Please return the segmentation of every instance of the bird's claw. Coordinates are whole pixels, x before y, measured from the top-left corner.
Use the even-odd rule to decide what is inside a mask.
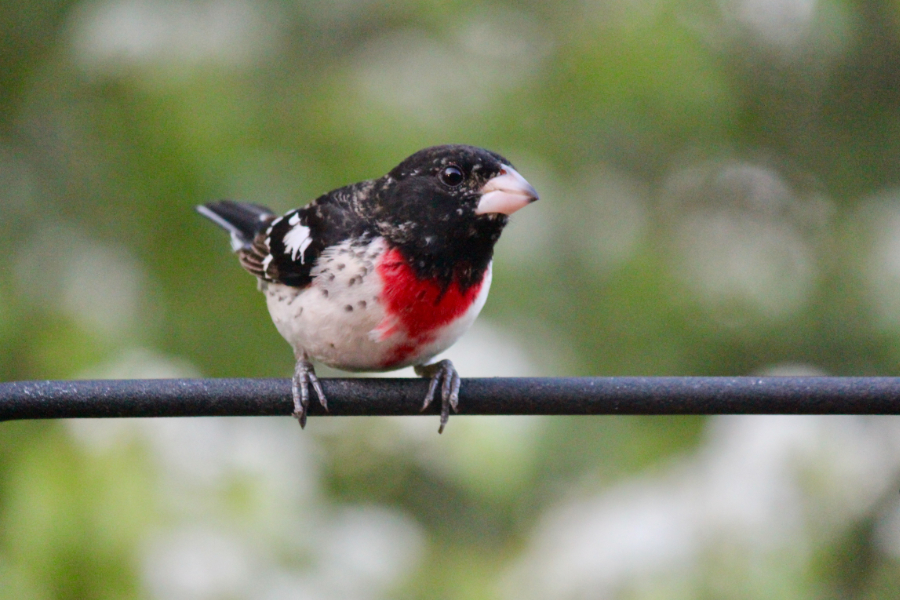
[[[451,407],[458,414],[458,400],[460,384],[460,377],[451,361],[446,359],[430,365],[419,365],[414,367],[415,373],[420,376],[430,378],[430,384],[421,411],[426,410],[434,398],[438,384],[441,383],[441,418],[438,432],[442,433],[448,421]]]
[[[309,386],[312,385],[321,405],[326,411],[328,410],[326,398],[321,385],[315,373],[314,368],[310,361],[304,357],[297,360],[292,380],[292,395],[294,406],[294,411],[292,416],[298,419],[301,428],[305,427],[307,417],[309,402]]]

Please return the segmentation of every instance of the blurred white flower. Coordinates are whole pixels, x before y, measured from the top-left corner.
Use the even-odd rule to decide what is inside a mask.
[[[219,598],[254,598],[251,584],[258,566],[252,554],[242,541],[223,532],[221,528],[194,526],[178,529],[156,537],[146,549],[143,567],[145,583],[152,597],[162,600],[203,600]]]
[[[105,244],[92,239],[76,228],[51,224],[39,230],[26,241],[13,259],[17,283],[22,296],[37,305],[61,311],[75,319],[86,329],[114,338],[132,334],[139,315],[145,323],[151,314],[142,301],[148,292],[147,277],[142,265],[126,249]]]
[[[438,125],[444,130],[446,121],[459,115],[474,114],[483,109],[488,102],[508,90],[523,84],[541,68],[553,45],[545,29],[540,28],[527,13],[507,8],[485,10],[459,16],[460,25],[450,28],[450,36],[439,37],[417,29],[398,30],[385,34],[364,47],[355,67],[357,84],[364,93],[378,100],[386,107],[422,123]]]
[[[900,471],[900,420],[894,418],[747,416],[729,416],[712,419],[705,444],[692,456],[679,460],[663,473],[636,478],[600,494],[566,500],[543,516],[524,555],[516,562],[505,583],[506,598],[539,599],[614,598],[618,590],[639,588],[647,581],[679,582],[711,556],[727,551],[758,557],[777,556],[786,547],[794,557],[812,545],[807,542],[827,538],[873,507],[892,488]]]
[[[284,548],[284,543],[256,536],[227,532],[230,528],[191,525],[156,536],[144,552],[144,579],[153,597],[168,600],[202,600],[220,598],[280,600],[309,598],[344,600],[375,600],[389,597],[389,592],[420,563],[424,549],[424,540],[420,527],[397,511],[375,506],[343,506],[329,516],[323,514],[315,523],[297,533],[306,538],[307,551],[293,556],[278,556],[274,549]]]
[[[271,4],[252,3],[246,0],[107,0],[82,3],[72,17],[72,43],[75,54],[84,69],[88,71],[114,71],[130,65],[147,65],[155,62],[174,63],[197,63],[212,62],[241,65],[249,62],[266,53],[281,36],[276,23],[265,11],[271,9]]]
[[[812,25],[815,11],[818,5],[817,0],[722,0],[723,11],[737,22],[753,31],[759,38],[771,45],[787,49],[794,47],[805,41]]]
[[[419,525],[398,511],[373,505],[357,506],[343,506],[318,530],[314,544],[318,562],[315,575],[321,580],[320,588],[328,592],[326,597],[346,599],[383,598],[402,576],[408,576],[421,561],[425,550],[424,535]]]
[[[804,195],[793,189],[775,170],[759,165],[737,161],[705,163],[679,171],[667,182],[663,197],[664,217],[670,229],[675,252],[673,258],[675,268],[704,301],[714,306],[727,306],[736,303],[738,307],[751,308],[767,317],[786,317],[802,308],[818,280],[819,268],[816,253],[816,244],[830,216],[831,206],[825,199],[811,194]]]

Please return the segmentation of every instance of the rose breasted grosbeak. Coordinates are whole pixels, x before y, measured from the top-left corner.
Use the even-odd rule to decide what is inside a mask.
[[[292,381],[294,416],[305,426],[310,385],[327,411],[326,399],[310,359],[348,371],[387,371],[413,365],[417,374],[431,379],[422,410],[428,407],[441,383],[442,412],[439,432],[444,429],[451,407],[457,411],[460,378],[449,359],[426,365],[431,358],[448,348],[469,328],[484,305],[490,285],[493,249],[511,213],[538,199],[535,189],[499,154],[471,146],[447,145],[424,149],[407,158],[385,176],[336,189],[280,217],[262,206],[228,201],[215,202],[196,207],[200,213],[228,231],[242,266],[257,277],[276,328],[293,348],[297,360]]]

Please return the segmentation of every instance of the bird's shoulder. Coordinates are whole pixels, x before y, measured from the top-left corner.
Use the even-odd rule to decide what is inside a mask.
[[[376,186],[374,181],[369,180],[339,188],[323,195],[303,207],[292,210],[273,220],[268,227],[257,235],[250,248],[243,250],[240,255],[243,267],[263,280],[298,287],[306,287],[311,283],[315,264],[321,255],[329,248],[353,239],[365,244],[374,234],[370,229],[366,213],[367,204],[371,202]]]

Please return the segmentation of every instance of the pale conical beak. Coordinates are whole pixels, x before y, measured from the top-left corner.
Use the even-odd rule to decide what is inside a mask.
[[[535,189],[514,169],[507,165],[503,165],[499,174],[488,181],[481,189],[482,196],[474,212],[479,215],[484,214],[497,213],[509,215],[529,204],[538,200],[538,195]]]

